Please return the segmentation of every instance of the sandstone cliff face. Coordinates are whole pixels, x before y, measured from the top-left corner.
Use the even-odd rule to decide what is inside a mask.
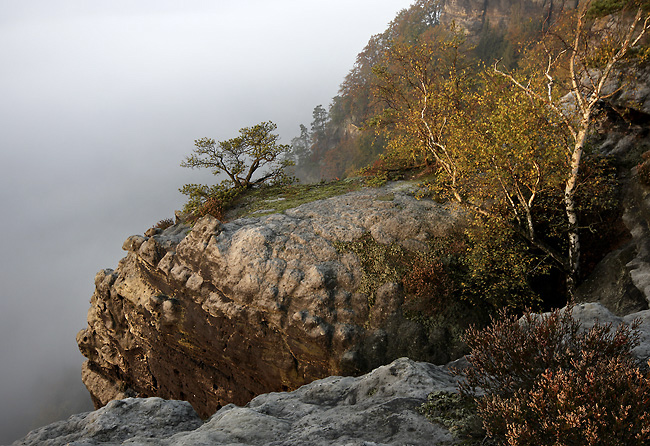
[[[325,445],[398,445],[465,444],[441,424],[431,423],[417,410],[431,392],[457,392],[457,382],[445,366],[437,366],[401,358],[358,378],[334,376],[308,384],[295,391],[260,395],[243,407],[227,404],[204,422],[187,402],[163,400],[159,398],[117,400],[94,412],[79,414],[33,431],[24,438],[14,443],[15,446],[112,445],[245,445],[256,446]],[[644,364],[650,355],[650,309],[618,318],[599,303],[589,303],[573,307],[573,315],[587,330],[596,321],[614,326],[639,321],[640,344],[632,351]],[[462,366],[462,359],[454,365]]]
[[[578,0],[446,0],[442,0],[440,19],[443,24],[449,24],[454,23],[467,31],[470,35],[477,36],[480,32],[484,24],[488,23],[493,27],[507,26],[511,19],[518,19],[525,15],[540,20],[549,15],[560,12],[565,9],[572,9],[576,7]]]
[[[578,301],[599,301],[611,311],[620,316],[647,309],[650,302],[650,207],[650,188],[639,179],[636,166],[644,159],[642,154],[650,149],[650,68],[647,64],[623,75],[616,74],[606,87],[607,93],[612,95],[602,107],[607,111],[607,119],[603,119],[595,129],[594,145],[599,152],[616,160],[619,166],[621,221],[624,230],[620,240],[615,240],[616,248],[603,259],[578,290]]]
[[[396,244],[411,250],[426,250],[428,240],[450,233],[463,217],[456,208],[426,200],[417,201],[409,192],[390,185],[381,189],[368,189],[300,206],[280,214],[237,220],[224,224],[208,216],[191,228],[180,223],[158,234],[148,230],[147,236],[132,236],[123,244],[128,253],[115,270],[99,271],[88,317],[88,327],[77,335],[80,350],[88,359],[81,374],[97,408],[112,400],[132,396],[152,396],[189,401],[203,418],[229,403],[243,404],[260,393],[292,389],[325,376],[366,372],[402,356],[443,363],[449,360],[436,349],[440,334],[405,318],[401,310],[404,295],[396,283],[379,284],[373,300],[359,290],[362,278],[359,258],[354,253],[337,250],[337,243],[353,241],[365,235],[382,244]]]
[[[441,367],[425,363],[419,363],[403,358],[359,378],[345,377],[331,377],[314,382],[290,393],[274,393],[258,396],[245,407],[227,405],[203,422],[187,402],[163,400],[159,398],[138,399],[130,398],[112,402],[98,411],[73,416],[68,419],[35,430],[13,445],[20,446],[62,446],[71,444],[96,445],[246,445],[255,446],[324,445],[404,445],[459,444],[446,427],[430,422],[417,410],[431,391],[455,391],[455,380]]]

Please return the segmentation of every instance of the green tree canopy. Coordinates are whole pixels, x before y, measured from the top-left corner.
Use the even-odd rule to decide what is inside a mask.
[[[215,175],[223,172],[227,175],[233,187],[246,189],[261,183],[286,179],[285,168],[295,164],[281,155],[291,152],[291,145],[278,144],[279,136],[273,132],[277,129],[277,125],[269,121],[258,124],[254,126],[240,129],[238,137],[224,141],[218,142],[210,138],[202,138],[195,141],[195,148],[193,154],[187,157],[181,166],[192,168],[210,168]],[[262,176],[255,176],[256,172]]]

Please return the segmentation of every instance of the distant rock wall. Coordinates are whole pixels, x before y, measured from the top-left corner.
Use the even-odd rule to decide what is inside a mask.
[[[557,14],[567,9],[575,9],[578,0],[443,0],[440,20],[444,25],[454,23],[467,31],[470,35],[477,36],[487,22],[493,27],[507,26],[512,19],[524,17],[534,17],[541,21],[550,15]]]
[[[406,318],[402,312],[404,294],[396,283],[379,283],[373,301],[359,290],[362,279],[360,260],[354,253],[337,251],[336,243],[353,241],[365,235],[378,243],[399,245],[412,250],[426,250],[428,240],[450,234],[463,218],[459,210],[451,205],[440,205],[430,200],[417,200],[400,185],[368,189],[304,205],[280,214],[237,220],[224,224],[211,217],[202,218],[192,229],[180,223],[162,232],[129,237],[122,247],[129,252],[116,269],[98,272],[88,317],[88,327],[77,335],[79,349],[88,359],[81,374],[97,408],[114,399],[135,396],[188,400],[203,418],[229,403],[243,404],[261,393],[294,389],[313,380],[332,375],[360,374],[403,356],[440,363],[451,359],[437,348],[442,335]]]

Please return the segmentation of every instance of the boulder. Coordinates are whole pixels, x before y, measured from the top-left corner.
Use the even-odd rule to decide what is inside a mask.
[[[225,223],[208,216],[198,221],[192,228],[182,223],[146,236],[131,236],[124,245],[127,255],[114,270],[102,270],[95,279],[96,287],[88,314],[88,326],[76,336],[81,352],[89,361],[83,366],[83,379],[97,408],[125,396],[152,397],[189,401],[201,417],[207,417],[229,403],[243,405],[257,395],[272,391],[287,391],[329,375],[362,374],[402,356],[442,364],[454,358],[443,347],[449,342],[447,334],[406,317],[402,308],[405,292],[390,278],[373,279],[371,296],[359,256],[344,245],[363,238],[367,243],[426,251],[429,242],[458,230],[465,216],[456,206],[413,197],[408,183],[394,183],[378,189],[364,189],[266,216],[240,219]]]
[[[608,254],[598,265],[577,291],[577,302],[599,302],[605,306],[614,313],[621,316],[648,309],[650,301],[650,228],[648,224],[650,220],[650,194],[648,188],[639,182],[635,175],[625,183],[625,194],[622,202],[624,210],[622,220],[629,234],[629,240],[624,243],[622,247]]]
[[[120,444],[135,437],[141,439],[143,443],[150,439],[168,438],[177,433],[199,428],[203,423],[189,403],[182,401],[169,401],[158,398],[138,399],[128,398],[123,400],[114,400],[100,410],[74,415],[66,420],[53,423],[30,432],[26,437],[13,443],[15,445],[61,446],[70,444],[81,445]]]

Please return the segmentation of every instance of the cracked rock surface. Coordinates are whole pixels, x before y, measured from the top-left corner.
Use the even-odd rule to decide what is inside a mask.
[[[377,243],[398,245],[412,251],[427,250],[427,242],[451,233],[463,221],[461,212],[452,206],[414,198],[407,183],[394,183],[378,189],[366,189],[300,206],[281,213],[223,223],[209,216],[198,221],[193,228],[182,224],[129,237],[122,246],[128,253],[115,269],[98,272],[88,315],[88,327],[77,334],[78,347],[87,359],[81,374],[97,409],[114,399],[130,397],[157,397],[188,401],[203,418],[230,403],[242,405],[263,392],[293,390],[316,379],[334,375],[359,375],[403,356],[441,364],[451,360],[436,347],[439,335],[402,315],[403,291],[394,283],[378,283],[374,299],[360,291],[362,276],[360,260],[355,253],[339,249],[341,243],[369,236]]]
[[[130,398],[112,402],[97,411],[73,416],[68,419],[36,430],[14,444],[18,446],[37,445],[45,446],[146,445],[264,445],[272,446],[307,445],[414,445],[455,444],[454,439],[446,428],[429,422],[416,410],[426,399],[427,394],[433,390],[454,391],[456,382],[442,367],[403,358],[359,378],[337,376],[319,380],[288,393],[269,393],[257,397],[244,407],[226,405],[203,423],[187,402],[163,400],[159,398]]]

